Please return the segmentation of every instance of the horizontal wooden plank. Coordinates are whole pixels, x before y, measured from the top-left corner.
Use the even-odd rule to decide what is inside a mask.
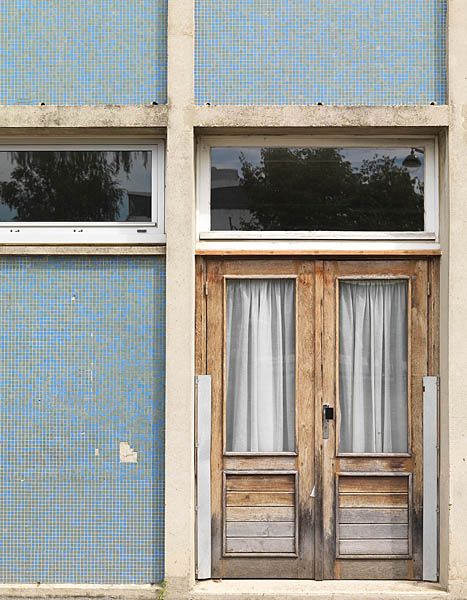
[[[336,469],[338,473],[353,472],[381,472],[381,475],[388,471],[395,472],[404,472],[408,473],[413,472],[414,466],[414,462],[412,457],[371,457],[359,456],[355,457],[349,456],[344,457],[340,457],[336,459]]]
[[[232,475],[228,474],[226,480],[226,487],[227,491],[247,491],[251,492],[258,491],[265,492],[269,491],[284,492],[295,492],[295,475],[289,475]]]
[[[237,471],[248,470],[273,470],[271,471],[284,470],[295,471],[297,466],[297,456],[265,456],[258,455],[254,456],[224,456],[224,469]]]
[[[342,508],[339,511],[339,520],[341,524],[376,523],[395,523],[408,524],[408,510],[404,508]]]
[[[261,537],[259,538],[226,538],[226,553],[295,553],[295,538],[267,538]]]
[[[293,537],[295,534],[295,522],[289,522],[238,522],[232,521],[226,523],[226,535],[229,537]]]
[[[413,565],[410,560],[392,559],[385,559],[383,565],[380,559],[367,560],[362,558],[357,560],[344,558],[336,561],[340,579],[383,579],[387,580],[394,579],[413,579]]]
[[[379,539],[377,540],[340,540],[339,544],[340,548],[340,555],[408,555],[408,540],[395,539]]]
[[[295,506],[295,494],[288,492],[227,492],[226,497],[226,502],[227,506]]]
[[[399,494],[382,493],[378,494],[341,494],[339,496],[339,503],[340,507],[345,508],[360,507],[364,508],[379,507],[408,507],[408,495],[403,493]]]
[[[295,511],[294,507],[226,507],[226,521],[256,521],[260,522],[269,521],[278,522],[276,521],[286,522],[295,520]]]
[[[339,478],[339,491],[343,493],[360,492],[372,493],[389,492],[395,493],[400,492],[408,492],[408,477],[404,476],[387,476],[383,477],[365,476],[345,476]]]
[[[404,524],[344,524],[339,526],[339,536],[341,540],[346,539],[407,539],[408,535],[408,525]]]

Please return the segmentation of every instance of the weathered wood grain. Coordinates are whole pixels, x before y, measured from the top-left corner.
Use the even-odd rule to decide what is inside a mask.
[[[395,493],[400,492],[408,493],[408,477],[402,476],[346,476],[339,478],[339,491],[343,493],[346,492],[372,493],[389,492]]]
[[[408,539],[408,524],[340,524],[339,536],[341,540],[350,539]]]
[[[226,491],[243,491],[252,492],[256,491],[263,492],[295,492],[295,475],[266,475],[262,474],[246,475],[232,475],[228,474],[226,481]]]
[[[339,494],[339,503],[340,507],[344,508],[363,507],[361,508],[382,507],[408,507],[408,495],[405,493],[397,493],[359,494],[355,493],[353,494]]]
[[[262,538],[227,538],[226,543],[226,553],[291,553],[295,552],[295,538]],[[271,576],[273,576],[273,572],[271,570]]]
[[[235,537],[295,537],[295,524],[292,522],[240,522],[231,521],[226,523],[226,534],[228,538]]]
[[[413,579],[411,572],[411,562],[399,559],[371,560],[360,558],[358,560],[348,559],[338,559],[336,562],[336,570],[339,574],[339,579],[366,579],[387,580],[394,579],[398,580]]]
[[[295,509],[292,507],[227,507],[226,512],[226,521],[291,521],[295,521]]]
[[[395,523],[408,524],[408,510],[404,508],[396,508],[392,509],[380,508],[342,508],[339,512],[339,517],[340,523],[347,524],[369,523],[367,524],[378,523]]]
[[[361,555],[365,556],[376,555],[408,555],[408,541],[401,539],[373,539],[371,540],[340,540],[340,555]]]
[[[227,492],[226,497],[226,503],[227,507],[234,506],[295,506],[295,493],[291,492]]]

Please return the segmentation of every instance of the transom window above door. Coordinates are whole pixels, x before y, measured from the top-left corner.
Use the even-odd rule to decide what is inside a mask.
[[[438,241],[438,201],[436,189],[436,145],[434,139],[394,139],[390,138],[298,140],[274,137],[250,138],[204,139],[200,153],[199,213],[200,239],[389,239]]]
[[[163,171],[163,144],[95,144],[68,146],[62,143],[56,145],[0,146],[0,240],[5,243],[139,243],[164,241]]]

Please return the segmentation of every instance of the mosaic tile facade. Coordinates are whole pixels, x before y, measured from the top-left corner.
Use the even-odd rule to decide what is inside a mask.
[[[55,104],[62,105],[137,104],[166,103],[167,0],[2,0],[0,7],[0,104],[19,105]]]
[[[165,262],[163,257],[8,257],[0,259],[0,453],[0,583],[151,583],[163,580],[164,516],[164,400],[165,338]],[[137,455],[133,454],[122,442],[126,442]]]
[[[446,0],[279,0],[196,0],[196,100],[198,104],[276,105],[291,104],[370,105],[406,105],[446,102],[445,46]]]

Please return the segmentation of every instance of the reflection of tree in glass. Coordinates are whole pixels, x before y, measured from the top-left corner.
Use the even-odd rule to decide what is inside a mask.
[[[343,157],[339,148],[261,148],[261,163],[255,166],[242,155],[240,159],[242,164],[240,185],[245,195],[251,219],[242,221],[240,228],[244,230],[391,230],[423,230],[423,194],[422,183],[413,181],[406,168],[398,166],[395,158],[376,156],[372,159],[363,161],[361,169],[353,169],[351,163]]]
[[[9,181],[0,182],[0,200],[11,209],[16,210],[15,221],[113,221],[118,218],[125,191],[119,185],[116,177],[121,170],[128,175],[131,167],[134,152],[124,151],[115,152],[93,151],[20,151],[10,153],[10,160],[14,166]]]

